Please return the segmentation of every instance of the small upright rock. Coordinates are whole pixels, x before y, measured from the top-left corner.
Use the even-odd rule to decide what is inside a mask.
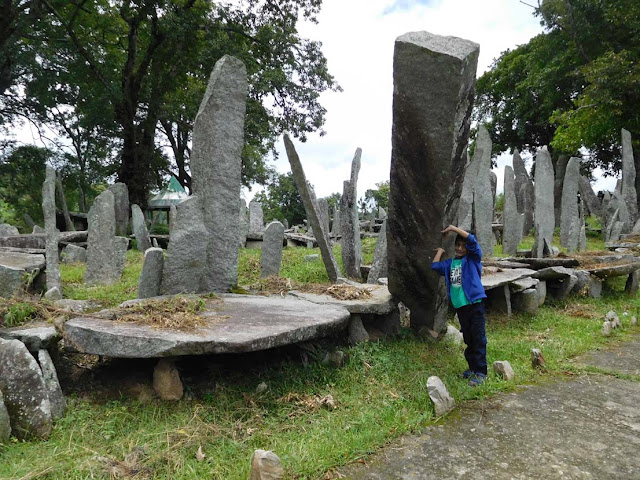
[[[274,453],[270,451],[260,450],[255,450],[251,462],[250,480],[280,480],[284,478],[284,470],[278,456]]]
[[[612,322],[604,320],[606,321],[603,322],[602,333],[605,336],[609,336],[611,333],[613,326]]]
[[[434,404],[436,416],[441,416],[452,410],[455,406],[455,400],[451,397],[446,388],[446,387],[440,378],[436,376],[430,376],[427,381],[427,387],[429,395]]]
[[[66,407],[66,401],[60,386],[56,370],[52,360],[47,350],[42,348],[38,353],[38,360],[43,376],[45,386],[51,407],[51,414],[53,419],[63,418]]]
[[[183,395],[183,386],[177,369],[173,361],[162,357],[159,361],[154,370],[153,377],[153,386],[154,390],[162,400],[175,401],[180,400]]]
[[[535,369],[546,370],[546,362],[544,357],[540,349],[535,348],[531,350],[531,357],[532,367]]]
[[[510,362],[506,361],[494,361],[493,366],[494,372],[505,380],[510,381],[515,378],[515,374],[512,367],[511,368]]]
[[[141,252],[146,252],[146,250],[152,247],[152,245],[146,225],[144,215],[140,207],[136,204],[132,204],[131,207],[133,232],[136,239],[137,249]]]
[[[605,315],[605,320],[611,322],[611,324],[612,328],[616,328],[622,325],[621,324],[619,317],[615,311],[611,310]]]
[[[161,248],[152,247],[145,251],[144,255],[142,271],[138,283],[138,293],[137,298],[145,298],[154,297],[160,295],[162,280],[162,275],[164,264],[164,254]]]

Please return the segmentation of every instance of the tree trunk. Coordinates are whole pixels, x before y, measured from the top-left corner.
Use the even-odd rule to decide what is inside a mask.
[[[63,186],[59,172],[56,172],[56,181],[58,198],[63,212],[66,227],[66,231],[75,231],[75,228],[70,216],[63,187]]]

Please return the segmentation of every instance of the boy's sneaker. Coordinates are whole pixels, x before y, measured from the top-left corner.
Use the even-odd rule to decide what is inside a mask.
[[[486,375],[482,373],[474,373],[469,382],[468,383],[469,386],[474,387],[481,385],[485,380],[486,379]]]
[[[466,370],[460,374],[461,378],[466,379],[468,379],[474,375],[474,372],[471,370]]]

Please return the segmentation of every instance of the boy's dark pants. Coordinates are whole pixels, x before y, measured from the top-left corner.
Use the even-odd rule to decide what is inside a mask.
[[[485,306],[484,301],[467,305],[456,310],[461,327],[464,341],[467,346],[464,353],[469,366],[469,369],[475,373],[480,373],[487,374],[486,346],[487,342],[485,330]]]

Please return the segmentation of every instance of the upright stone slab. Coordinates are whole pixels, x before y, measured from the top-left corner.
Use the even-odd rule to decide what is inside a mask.
[[[417,331],[425,327],[438,333],[446,331],[447,296],[444,279],[430,269],[434,249],[442,245],[442,231],[445,226],[456,221],[457,204],[461,194],[471,111],[473,106],[475,78],[479,48],[477,44],[460,38],[439,36],[424,32],[412,32],[397,38],[395,43],[392,148],[389,207],[387,225],[389,284],[389,291],[411,311],[411,324]],[[447,249],[452,252],[454,238],[448,238]]]
[[[316,203],[318,211],[323,227],[324,231],[328,233],[330,232],[329,206],[326,198],[319,198]]]
[[[50,403],[52,419],[63,418],[66,407],[66,400],[61,389],[56,370],[50,355],[46,349],[40,349],[38,352],[38,362],[40,365],[47,394]]]
[[[342,238],[341,245],[342,247],[341,252],[345,274],[350,278],[357,279],[361,278],[360,268],[362,264],[362,258],[360,232],[360,225],[358,216],[357,201],[357,186],[358,176],[361,164],[361,158],[362,150],[357,148],[352,162],[350,180],[343,182],[343,194],[340,201]]]
[[[518,212],[524,215],[523,226],[523,235],[528,235],[531,230],[534,226],[534,216],[535,200],[534,185],[528,173],[524,161],[516,148],[513,154],[513,168],[515,175],[515,189],[517,200]]]
[[[282,254],[284,234],[284,225],[278,221],[274,221],[269,223],[265,229],[263,237],[263,243],[261,253],[261,276],[262,278],[279,274],[282,262]]]
[[[545,239],[551,246],[555,224],[554,199],[554,173],[550,155],[545,145],[538,150],[536,157],[535,172],[535,240],[533,253],[538,258],[543,257],[544,243]]]
[[[456,223],[459,227],[466,231],[470,231],[474,229],[473,218],[473,204],[474,184],[478,174],[478,167],[480,162],[467,162],[464,172],[464,178],[458,208],[458,220]]]
[[[287,154],[291,167],[293,176],[301,196],[309,222],[316,233],[315,237],[321,252],[322,258],[330,280],[334,283],[340,275],[340,270],[330,245],[328,237],[328,232],[323,232],[321,222],[315,206],[314,199],[315,195],[307,182],[299,157],[289,137],[285,133],[284,140]]]
[[[367,278],[367,284],[377,284],[378,279],[384,277],[388,277],[388,266],[387,243],[387,220],[384,220],[380,229],[374,252],[373,262]]]
[[[253,200],[249,204],[249,234],[257,235],[258,234],[262,234],[265,228],[264,225],[264,219],[262,207],[261,203]]]
[[[116,183],[108,187],[114,193],[114,203],[116,227],[116,236],[128,236],[129,216],[129,197],[127,185],[123,183]]]
[[[161,294],[162,279],[164,263],[164,256],[163,249],[152,247],[145,251],[144,255],[142,271],[138,282],[137,299],[148,298],[157,296]]]
[[[562,193],[563,185],[566,169],[569,159],[568,155],[560,155],[555,165],[554,184],[554,205],[555,227],[560,227],[561,209]]]
[[[87,263],[84,279],[84,283],[90,285],[106,285],[115,283],[120,279],[119,262],[116,253],[114,196],[111,190],[106,190],[96,197],[88,215]]]
[[[36,438],[45,439],[49,437],[52,429],[52,421],[51,408],[42,372],[35,359],[29,352],[24,344],[18,340],[8,340],[0,339],[0,387],[11,422],[12,434],[20,440]]]
[[[247,238],[249,231],[249,225],[248,210],[246,202],[244,198],[240,198],[239,223],[239,245],[242,249],[246,246]]]
[[[589,180],[584,176],[580,176],[579,183],[579,190],[582,201],[583,200],[587,207],[589,214],[593,215],[601,219],[603,218],[603,214],[602,207],[600,200],[594,192]]]
[[[516,255],[517,251],[518,245],[522,237],[522,233],[523,229],[522,224],[524,216],[518,212],[517,201],[515,189],[516,184],[513,169],[507,165],[504,172],[504,199],[503,222],[503,253],[509,255]]]
[[[482,124],[479,128],[472,162],[478,162],[478,174],[475,181],[474,196],[474,206],[475,234],[481,247],[484,259],[493,255],[493,248],[495,237],[492,230],[493,212],[493,199],[491,181],[491,159],[492,141],[486,128]]]
[[[631,224],[635,223],[638,218],[637,193],[635,184],[636,180],[636,171],[633,152],[631,133],[623,128],[621,131],[622,139],[622,196],[628,210]]]
[[[46,237],[46,291],[50,291],[53,288],[57,288],[59,292],[62,292],[62,283],[59,268],[58,235],[56,229],[56,206],[55,202],[56,172],[52,167],[46,166],[46,176],[42,191],[42,205],[44,217]]]
[[[169,225],[170,229],[173,227],[177,213],[177,209],[176,205],[172,205],[170,206],[169,215]]]
[[[137,204],[132,204],[131,207],[133,232],[136,239],[137,249],[142,252],[145,252],[152,247],[143,212]]]
[[[490,181],[491,187],[492,209],[492,222],[495,208],[495,202],[497,191],[497,181],[498,181],[496,173],[490,170]]]
[[[238,235],[239,199],[241,188],[241,154],[244,143],[244,123],[248,85],[245,65],[239,59],[225,55],[215,65],[194,123],[191,168],[193,192],[200,200],[204,223],[208,234],[205,240],[206,250],[206,267],[199,291],[229,291],[237,282],[238,258]]]
[[[203,292],[204,279],[207,266],[207,241],[209,237],[209,233],[204,224],[203,214],[199,197],[193,195],[178,205],[174,225],[170,232],[170,237],[163,269],[162,292],[166,294],[193,293]],[[237,242],[233,244],[237,249]]]
[[[578,223],[579,229],[579,234],[577,250],[580,251],[585,251],[587,248],[586,227],[585,220],[585,202],[581,200],[579,207],[579,219]]]
[[[578,248],[580,232],[580,215],[578,201],[580,170],[580,158],[572,157],[567,164],[565,174],[562,190],[562,194],[560,232],[561,245],[566,248],[571,253],[575,252]]]
[[[341,213],[339,208],[335,208],[332,225],[331,236],[332,237],[336,238],[341,235],[341,226],[340,228],[341,220]]]

